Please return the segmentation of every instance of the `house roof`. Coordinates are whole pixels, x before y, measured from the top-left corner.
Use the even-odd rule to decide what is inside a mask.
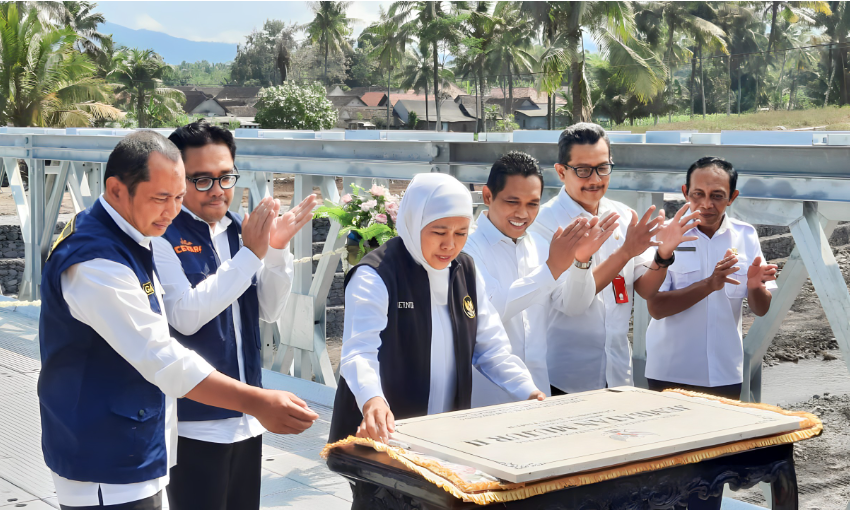
[[[384,118],[387,111],[386,107],[341,107],[339,110],[339,116],[340,120],[357,120],[357,114],[360,113],[364,120],[369,120],[377,116]]]
[[[542,109],[538,108],[539,109],[518,109],[514,110],[514,114],[516,115],[528,117],[546,117],[547,114],[546,109]]]
[[[519,110],[535,110],[540,108],[530,97],[520,97],[514,96],[512,105],[510,105],[510,110],[514,111]],[[499,106],[500,108],[504,108],[506,101],[504,97],[499,98],[489,97],[486,101],[487,104],[491,104]],[[545,109],[542,109],[545,113]]]
[[[185,112],[189,113],[201,104],[208,99],[212,99],[212,96],[210,96],[201,91],[195,90],[193,88],[190,90],[182,90],[186,98],[186,103],[182,106]]]
[[[327,96],[327,98],[332,104],[338,108],[340,107],[353,106],[368,106],[365,102],[358,97],[354,96]]]
[[[425,100],[408,100],[404,99],[397,102],[396,107],[400,102],[408,112],[415,112],[420,120],[426,121],[437,121],[434,101],[428,101],[428,116],[426,120]],[[473,121],[476,119],[463,113],[455,102],[451,100],[442,100],[440,104],[441,109],[440,114],[440,118],[441,122],[466,122]]]
[[[252,118],[256,116],[257,110],[254,106],[228,106],[225,111],[230,115],[241,118]]]
[[[197,90],[214,97],[218,95],[225,87],[206,87],[194,86],[195,90]]]
[[[368,92],[364,94],[359,98],[368,106],[380,106],[381,102],[385,100],[386,96],[386,92]]]
[[[382,92],[386,93],[386,87],[377,86],[355,87],[352,88],[347,91],[343,91],[337,84],[328,94],[330,96],[352,96],[361,97],[366,94],[372,92]],[[392,94],[404,92],[399,89],[390,89]]]
[[[539,105],[546,104],[548,101],[546,92],[539,92],[532,87],[513,87],[513,98],[529,98]],[[490,96],[494,98],[503,98],[507,95],[509,95],[509,91],[506,87],[503,94],[501,87],[493,87],[490,91]],[[556,94],[553,98],[556,104],[566,104],[565,100]]]
[[[248,104],[253,105],[258,99],[258,94],[261,88],[257,86],[250,87],[223,87],[218,94],[214,97],[219,100],[242,100],[244,104]]]

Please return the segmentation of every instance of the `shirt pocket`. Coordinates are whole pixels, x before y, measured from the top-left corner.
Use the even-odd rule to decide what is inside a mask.
[[[740,284],[725,283],[725,290],[727,297],[734,299],[742,299],[747,297],[747,274],[750,262],[744,255],[737,255],[738,261],[735,266],[736,266],[740,269],[728,277],[739,282]]]
[[[683,289],[701,280],[701,269],[700,258],[696,252],[688,252],[683,251],[679,252],[675,252],[675,260],[668,270],[671,277],[673,289]]]

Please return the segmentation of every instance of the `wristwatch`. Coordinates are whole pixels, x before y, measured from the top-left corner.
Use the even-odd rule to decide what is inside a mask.
[[[654,258],[655,263],[661,268],[666,268],[670,266],[674,263],[675,259],[675,252],[670,255],[672,256],[668,259],[664,259],[660,258],[659,253],[656,251]]]
[[[592,256],[591,259],[587,261],[589,262],[583,263],[575,259],[574,266],[580,269],[586,270],[590,268],[591,266],[592,260]]]

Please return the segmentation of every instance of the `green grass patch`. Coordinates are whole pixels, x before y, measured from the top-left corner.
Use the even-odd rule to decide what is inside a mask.
[[[627,123],[616,126],[610,130],[621,130],[642,133],[649,131],[697,130],[702,133],[715,133],[725,130],[781,130],[780,126],[788,130],[815,127],[819,130],[830,131],[850,131],[850,106],[841,107],[829,106],[831,107],[804,110],[774,111],[751,113],[733,114],[729,116],[725,114],[709,114],[704,120],[700,114],[689,120],[684,116],[674,116],[674,122],[667,124],[667,118],[660,119],[657,125],[647,124],[633,126]]]

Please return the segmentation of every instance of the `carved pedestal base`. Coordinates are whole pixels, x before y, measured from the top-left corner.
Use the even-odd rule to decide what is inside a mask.
[[[753,450],[697,463],[629,476],[589,485],[552,492],[523,500],[489,506],[479,506],[459,500],[383,454],[370,449],[355,446],[334,450],[327,459],[329,468],[352,481],[354,501],[352,509],[462,509],[489,507],[512,509],[685,509],[693,496],[703,500],[714,496],[718,502],[726,483],[733,490],[752,487],[760,482],[771,483],[772,509],[798,509],[797,484],[793,458],[793,445],[789,444]]]

